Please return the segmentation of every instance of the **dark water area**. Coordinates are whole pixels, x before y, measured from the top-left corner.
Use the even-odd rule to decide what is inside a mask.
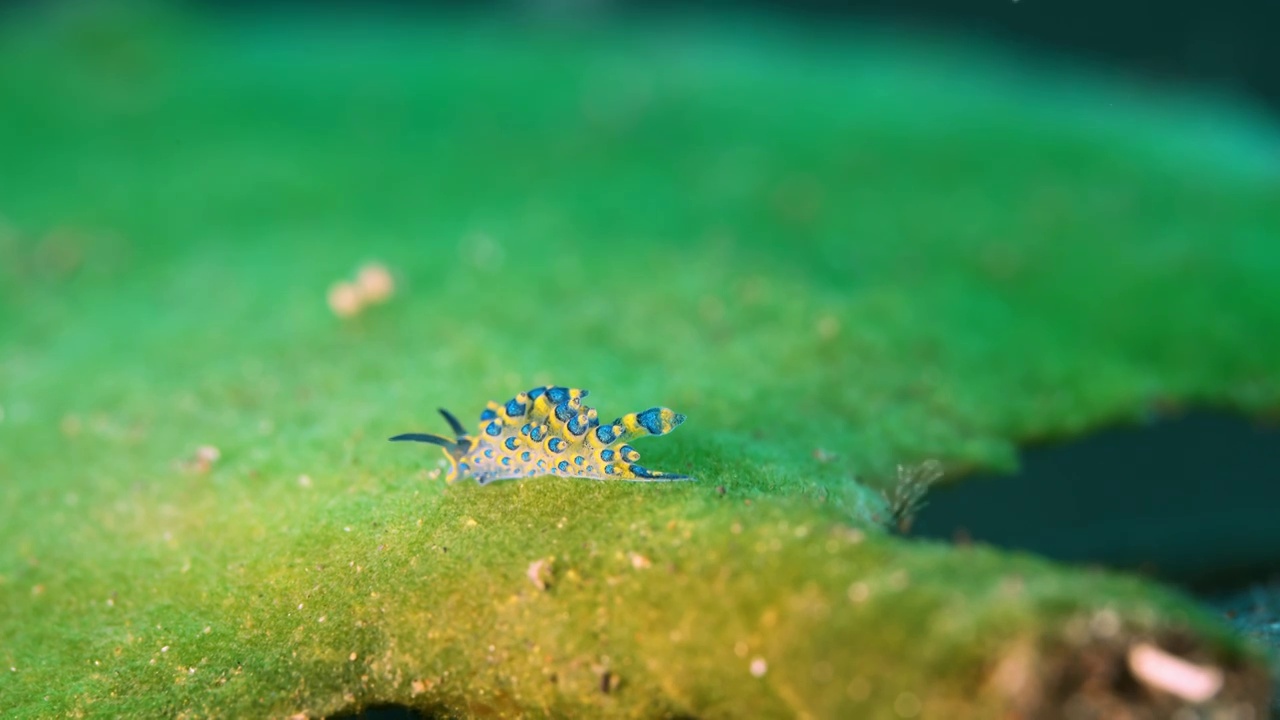
[[[1058,561],[1132,571],[1202,594],[1216,594],[1280,578],[1280,425],[1266,425],[1230,414],[1198,412],[1145,425],[1108,429],[1073,442],[1028,448],[1023,454],[1021,471],[1011,476],[977,475],[934,489],[911,530],[915,537],[979,542],[1039,554]]]

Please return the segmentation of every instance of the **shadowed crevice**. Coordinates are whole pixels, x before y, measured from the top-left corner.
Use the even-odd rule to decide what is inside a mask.
[[[426,712],[404,705],[394,704],[381,704],[371,706],[354,711],[345,712],[330,717],[326,720],[441,720],[450,716],[442,713]]]

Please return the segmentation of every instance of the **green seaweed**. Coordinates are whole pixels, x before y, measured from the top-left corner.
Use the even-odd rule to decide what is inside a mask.
[[[1146,582],[989,550],[911,541],[885,533],[885,490],[898,464],[937,459],[950,471],[1013,467],[1017,444],[1143,417],[1170,404],[1219,404],[1258,414],[1279,409],[1280,185],[1264,158],[1277,141],[1238,113],[1153,91],[1111,87],[1052,67],[1017,70],[999,54],[905,40],[894,48],[854,34],[805,43],[784,28],[676,26],[581,29],[464,19],[393,23],[320,21],[284,31],[270,20],[104,15],[16,21],[0,41],[0,600],[0,711],[9,716],[290,716],[400,702],[447,715],[979,717],[1054,701],[1051,691],[1012,690],[997,669],[1012,656],[1044,678],[1084,648],[1119,638],[1192,636],[1198,657],[1229,668],[1232,697],[1263,702],[1260,660],[1186,598]],[[441,431],[436,406],[465,414],[544,382],[587,387],[602,415],[661,404],[690,416],[678,433],[638,448],[653,465],[700,478],[677,486],[554,479],[445,486],[437,450],[386,443],[397,431]],[[325,307],[326,288],[368,258],[387,262],[399,284],[391,302],[342,321]],[[216,462],[192,461],[203,445],[218,448]]]

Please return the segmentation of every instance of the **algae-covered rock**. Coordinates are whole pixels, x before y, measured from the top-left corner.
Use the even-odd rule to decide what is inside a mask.
[[[1261,658],[1187,598],[1143,581],[981,548],[909,541],[887,531],[883,496],[897,467],[934,459],[953,474],[975,467],[1009,468],[1019,441],[1076,433],[1172,403],[1210,403],[1258,413],[1280,409],[1280,207],[1275,134],[1225,110],[1043,69],[1014,72],[1000,58],[906,42],[892,49],[853,35],[809,45],[778,29],[512,27],[500,23],[316,21],[285,30],[277,19],[121,21],[109,15],[13,21],[0,53],[0,606],[0,712],[7,717],[312,717],[394,701],[446,716],[797,717],[1170,717],[1182,701],[1133,679],[1131,649],[1148,645],[1222,674],[1222,687],[1200,711],[1262,712],[1269,688]],[[603,417],[662,404],[689,416],[677,433],[637,445],[652,467],[696,476],[696,483],[614,483],[558,478],[445,485],[438,449],[385,442],[396,432],[446,432],[434,408],[451,407],[471,426],[485,403],[549,382],[587,388]],[[371,259],[388,269],[362,292],[357,268]]]

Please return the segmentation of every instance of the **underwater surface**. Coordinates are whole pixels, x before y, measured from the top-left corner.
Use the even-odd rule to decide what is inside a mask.
[[[213,16],[140,7],[42,13],[0,25],[0,691],[4,717],[323,717],[379,710],[442,717],[1264,718],[1275,692],[1275,454],[1258,454],[1248,486],[1188,441],[1143,452],[1210,459],[1202,471],[1165,474],[1156,463],[1082,463],[1073,509],[1086,530],[1062,533],[1062,485],[982,493],[982,475],[1076,483],[1070,472],[1036,476],[1038,449],[1180,410],[1216,409],[1274,439],[1280,399],[1280,131],[1243,108],[936,37],[800,30],[765,18],[585,26],[523,19]],[[487,435],[487,405],[542,386],[588,389],[600,424],[657,406],[686,418],[670,435],[633,438],[645,468],[692,477],[669,483],[555,476],[449,483],[449,455],[434,444],[387,442],[402,432],[457,437],[437,408],[449,408],[473,438]],[[1155,529],[1141,541],[1169,551],[1153,573],[1125,553],[1124,535],[1140,520]],[[986,517],[1064,541],[1059,545],[982,535]],[[577,435],[553,404],[547,437]],[[1182,581],[1242,568],[1225,586]]]

